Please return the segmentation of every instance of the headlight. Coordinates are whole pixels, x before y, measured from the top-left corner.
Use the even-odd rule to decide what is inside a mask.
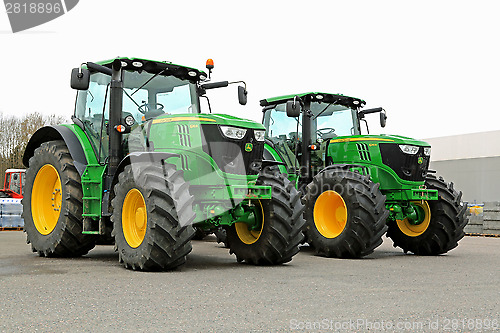
[[[424,149],[424,153],[426,156],[430,156],[431,154],[431,147],[425,147]]]
[[[259,141],[264,141],[265,135],[265,130],[254,130],[254,135],[256,140]]]
[[[220,128],[224,136],[228,137],[226,138],[237,139],[241,139],[246,135],[247,129],[240,128],[228,126],[220,126]]]
[[[403,152],[407,154],[414,155],[419,151],[419,147],[418,146],[404,145],[399,145],[399,147],[401,150]]]

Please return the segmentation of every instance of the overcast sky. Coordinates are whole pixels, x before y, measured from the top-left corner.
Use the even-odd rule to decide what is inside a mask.
[[[376,114],[369,117],[372,132],[398,134],[419,138],[427,138],[500,129],[500,111],[498,100],[500,90],[499,1],[317,1],[185,1],[80,0],[79,4],[65,15],[28,31],[12,34],[5,11],[0,12],[0,112],[18,115],[35,111],[47,114],[54,113],[69,116],[73,112],[75,93],[69,86],[70,70],[86,61],[95,61],[123,56],[162,60],[203,69],[207,58],[213,58],[215,62],[213,80],[245,80],[249,91],[247,107],[237,104],[237,87],[209,91],[214,112],[231,114],[261,121],[259,100],[263,98],[308,91],[340,93],[365,99],[368,107],[382,106],[387,110],[388,126],[380,130]]]

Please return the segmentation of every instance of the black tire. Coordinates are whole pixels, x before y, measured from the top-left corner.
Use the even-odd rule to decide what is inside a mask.
[[[224,248],[229,248],[227,241],[227,232],[225,228],[223,227],[219,227],[213,232],[216,237],[216,240],[219,245],[221,242]]]
[[[24,230],[27,234],[27,243],[31,243],[32,250],[42,256],[74,257],[84,255],[95,246],[95,236],[82,234],[83,226],[82,220],[83,204],[83,196],[80,176],[74,165],[73,160],[65,143],[61,140],[44,142],[34,151],[34,155],[29,159],[29,167],[26,172],[26,178],[23,203]],[[61,204],[57,223],[50,233],[45,235],[40,232],[35,225],[32,209],[32,195],[35,179],[41,168],[47,165],[52,166],[56,171],[61,183]],[[48,190],[48,195],[52,192]],[[40,227],[40,223],[36,224]]]
[[[286,177],[278,171],[271,168],[266,168],[261,173],[257,181],[257,185],[270,185],[272,188],[272,198],[269,200],[258,200],[254,203],[262,208],[263,214],[263,224],[262,229],[258,238],[254,243],[249,244],[242,241],[237,233],[235,224],[226,228],[227,239],[227,244],[230,249],[230,253],[236,255],[238,262],[244,262],[256,265],[274,265],[289,262],[292,258],[299,250],[298,245],[303,238],[302,229],[304,224],[303,215],[304,207],[300,200],[300,194]]]
[[[306,208],[305,213],[306,226],[304,232],[306,236],[306,240],[314,249],[317,255],[328,257],[345,258],[360,258],[373,252],[382,242],[382,237],[387,230],[386,221],[389,213],[385,206],[386,197],[380,192],[378,183],[374,183],[366,176],[346,170],[336,169],[330,169],[317,174],[310,183],[306,186],[304,199]],[[314,210],[318,199],[323,193],[333,193],[327,191],[333,191],[335,197],[341,196],[344,203],[342,207],[344,211],[344,226],[339,228],[337,232],[318,231],[317,222],[328,226],[332,223],[330,209],[316,222],[314,218]]]
[[[195,227],[195,233],[192,239],[193,240],[202,240],[212,233],[211,231],[207,231],[199,227]]]
[[[113,230],[112,234],[115,238],[115,245],[119,255],[119,260],[127,268],[138,270],[171,270],[185,263],[187,254],[192,250],[190,241],[194,234],[192,223],[195,217],[192,207],[193,198],[189,192],[189,184],[184,180],[182,171],[177,171],[175,165],[165,163],[156,165],[142,164],[127,165],[118,177],[118,181],[114,188],[114,197],[112,201],[113,213],[111,219],[113,223]],[[145,233],[139,246],[134,247],[126,240],[122,220],[125,200],[128,193],[139,193],[143,198],[146,219],[144,226]]]
[[[417,255],[436,255],[443,254],[458,246],[458,241],[465,237],[464,229],[467,223],[467,219],[465,218],[466,206],[461,202],[462,193],[455,190],[452,183],[446,183],[443,178],[431,174],[426,177],[426,185],[428,189],[434,189],[438,190],[438,200],[427,201],[430,209],[430,222],[427,228],[422,234],[415,237],[409,236],[402,232],[394,220],[388,222],[389,228],[387,234],[393,241],[395,247],[401,247],[405,253],[411,252]]]

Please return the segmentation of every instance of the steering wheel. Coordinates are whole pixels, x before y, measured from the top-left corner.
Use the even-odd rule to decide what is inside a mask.
[[[150,103],[146,103],[138,107],[138,111],[142,113],[142,114],[146,114],[149,110],[154,109],[162,110],[164,109],[164,105],[160,103],[154,103],[148,104]]]
[[[324,136],[329,134],[333,134],[335,131],[335,129],[333,128],[322,128],[317,130],[316,129],[316,134],[318,135],[322,138]]]

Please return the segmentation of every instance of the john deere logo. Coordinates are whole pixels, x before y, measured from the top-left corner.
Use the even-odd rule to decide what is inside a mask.
[[[251,152],[253,149],[253,144],[251,143],[246,143],[245,147],[245,151],[247,152]]]
[[[420,157],[418,159],[418,164],[422,164],[423,163],[423,159],[424,158]]]
[[[4,0],[6,12],[9,19],[12,30],[14,33],[38,26],[52,20],[65,14],[76,6],[79,0],[29,0]]]

